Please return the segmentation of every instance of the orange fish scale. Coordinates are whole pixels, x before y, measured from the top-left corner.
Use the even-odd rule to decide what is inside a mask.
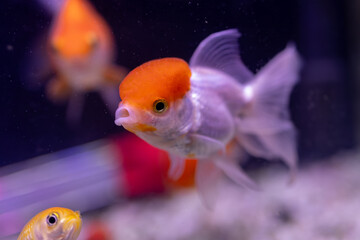
[[[177,58],[164,58],[162,59],[153,60],[143,64],[131,71],[122,82],[119,88],[120,96],[124,103],[144,109],[151,109],[154,101],[160,98],[167,100],[169,104],[183,97],[190,89],[190,82],[191,72],[189,66],[184,60]]]

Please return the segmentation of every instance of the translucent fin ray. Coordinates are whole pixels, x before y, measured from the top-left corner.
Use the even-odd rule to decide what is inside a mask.
[[[253,133],[257,133],[261,134],[266,133],[272,133],[285,130],[294,129],[290,119],[288,110],[288,106],[290,94],[294,86],[299,81],[299,72],[301,65],[301,61],[294,45],[290,43],[286,48],[276,56],[256,75],[254,80],[250,84],[245,87],[251,94],[248,100],[249,107],[247,109],[243,114],[240,125],[242,132]]]
[[[170,162],[170,167],[168,171],[168,177],[173,180],[178,180],[182,175],[184,171],[185,167],[185,159],[182,158],[178,156],[171,154],[170,156],[169,154]]]
[[[190,60],[190,67],[206,67],[216,69],[221,71],[233,77],[243,84],[247,82],[254,76],[247,68],[240,59],[239,50],[238,38],[240,37],[240,33],[235,29],[230,29],[212,34],[205,39],[199,45],[192,56]]]
[[[260,189],[258,185],[250,178],[249,178],[243,170],[233,162],[229,161],[221,160],[217,161],[215,161],[216,166],[222,170],[225,174],[226,175],[237,184],[251,190],[256,190],[258,191]]]
[[[281,159],[289,166],[292,176],[295,176],[297,161],[297,151],[296,130],[291,121],[288,106],[291,91],[299,79],[299,73],[301,66],[301,60],[293,44],[289,44],[286,48],[276,56],[257,74],[252,82],[245,86],[248,91],[247,108],[237,120],[238,129],[237,138],[248,152],[256,156],[268,159]]]
[[[203,160],[202,161],[198,161],[195,178],[197,188],[199,192],[201,199],[206,207],[209,209],[213,209],[215,205],[217,197],[217,191],[216,193],[217,184],[218,184],[221,177],[221,173],[220,169],[216,167],[213,161]]]

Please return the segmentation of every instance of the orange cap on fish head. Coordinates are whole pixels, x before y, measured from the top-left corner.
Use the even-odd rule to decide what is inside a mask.
[[[175,101],[182,98],[190,89],[190,83],[191,71],[188,65],[184,60],[177,58],[164,58],[150,61],[141,65],[130,72],[123,81],[120,86],[119,89],[120,96],[124,103],[143,109],[152,109],[153,102],[158,99],[165,99],[170,104]]]

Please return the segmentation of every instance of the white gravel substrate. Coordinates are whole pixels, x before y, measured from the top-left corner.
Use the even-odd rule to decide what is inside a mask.
[[[257,172],[255,178],[262,190],[257,192],[240,188],[227,181],[223,181],[214,192],[218,202],[212,211],[205,208],[194,189],[181,190],[167,196],[142,199],[128,202],[111,207],[98,216],[109,228],[113,239],[120,240],[185,240],[189,239],[210,240],[331,240],[360,240],[360,153],[354,154],[340,154],[328,160],[310,164],[300,169],[295,182],[289,186],[287,172],[283,169],[269,169]],[[85,216],[85,232],[87,221]]]

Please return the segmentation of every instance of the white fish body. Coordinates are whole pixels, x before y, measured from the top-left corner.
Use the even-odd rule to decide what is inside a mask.
[[[157,131],[153,132],[143,131],[134,131],[137,135],[156,147],[166,150],[170,153],[172,163],[168,174],[175,179],[180,176],[184,168],[184,159],[190,157],[199,159],[196,175],[196,182],[208,206],[213,205],[211,191],[219,176],[219,169],[238,184],[253,188],[257,188],[256,184],[244,174],[234,161],[227,158],[226,153],[226,146],[235,139],[250,154],[268,159],[282,159],[290,168],[293,174],[296,170],[297,157],[296,148],[296,131],[289,117],[288,108],[289,95],[298,78],[301,62],[294,46],[290,44],[254,76],[243,64],[239,55],[238,42],[239,32],[232,29],[213,34],[204,40],[196,50],[190,61],[191,76],[190,81],[190,89],[181,100],[177,100],[168,110],[171,117],[166,122],[166,128],[160,118],[156,118],[149,123],[154,123]],[[126,117],[133,115],[130,107],[125,108],[127,103],[119,105],[115,122],[119,125],[126,125],[121,113],[127,111]]]

